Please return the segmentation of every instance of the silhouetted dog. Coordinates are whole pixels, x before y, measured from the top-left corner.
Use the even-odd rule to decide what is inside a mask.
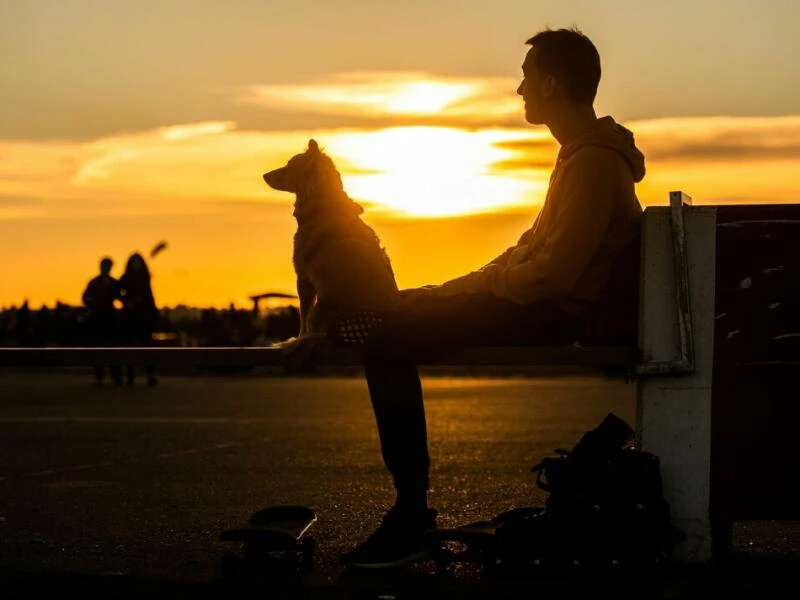
[[[321,151],[316,141],[311,139],[306,151],[291,158],[286,165],[263,175],[265,182],[274,189],[296,194],[294,214],[298,225],[294,240],[293,263],[296,271],[301,320],[300,337],[326,333],[333,320],[352,312],[367,309],[383,313],[395,310],[400,306],[400,296],[389,259],[373,229],[361,220],[362,207],[348,197],[333,161]]]

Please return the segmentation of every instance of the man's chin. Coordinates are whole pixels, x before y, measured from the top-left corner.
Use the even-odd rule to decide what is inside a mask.
[[[544,123],[540,116],[530,111],[526,111],[525,118],[528,123],[532,125],[543,125]]]

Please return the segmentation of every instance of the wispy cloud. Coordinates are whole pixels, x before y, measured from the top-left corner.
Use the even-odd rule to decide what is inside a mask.
[[[634,132],[638,147],[646,154],[647,175],[638,188],[639,198],[646,204],[663,203],[672,189],[683,189],[693,195],[698,203],[740,203],[795,202],[800,200],[800,185],[795,176],[797,161],[800,157],[800,116],[777,117],[691,117],[647,120],[624,123]],[[502,142],[501,146],[512,153],[511,157],[493,164],[493,170],[499,175],[512,175],[538,169],[550,170],[554,164],[558,148],[551,138],[535,131],[521,130],[517,138]]]
[[[235,207],[237,202],[290,204],[292,197],[267,188],[261,179],[261,173],[282,163],[304,148],[312,136],[328,149],[340,169],[350,194],[379,212],[382,208],[396,215],[402,206],[410,207],[418,214],[453,214],[473,210],[531,210],[531,206],[540,203],[558,148],[548,133],[540,128],[404,127],[286,131],[241,130],[230,120],[183,124],[85,141],[44,142],[0,140],[0,197],[13,200],[0,201],[0,220],[70,215],[74,218],[139,214],[207,214]],[[701,202],[800,201],[800,186],[795,173],[800,152],[800,116],[766,118],[726,117],[647,120],[627,123],[647,158],[648,173],[638,192],[644,203],[661,203],[670,189],[683,188]]]
[[[763,160],[797,160],[800,156],[800,115],[768,118],[755,117],[697,117],[646,121],[637,123],[637,131],[648,151],[648,157],[654,160],[669,160],[722,161],[729,162]]]
[[[118,172],[123,171],[125,163],[154,163],[155,168],[165,158],[170,162],[173,156],[191,152],[204,144],[204,138],[233,130],[237,124],[230,122],[202,122],[190,124],[170,126],[140,133],[105,138],[83,146],[89,158],[82,162],[72,181],[76,186],[87,185],[99,180],[107,179],[112,171]]]
[[[252,86],[246,89],[240,98],[240,102],[288,112],[305,112],[378,119],[385,123],[407,122],[409,117],[415,117],[417,124],[430,124],[509,123],[520,124],[521,102],[514,94],[518,81],[506,77],[483,78],[454,78],[415,72],[353,72],[337,74],[327,79],[306,84],[277,84]]]
[[[58,211],[67,204],[82,214],[80,207],[97,203],[120,212],[137,211],[146,206],[152,211],[195,213],[205,210],[198,202],[234,199],[249,199],[255,201],[286,201],[284,197],[268,190],[259,176],[264,169],[285,162],[288,148],[300,148],[308,140],[308,134],[301,132],[256,132],[238,131],[234,122],[204,122],[184,124],[87,141],[61,142],[0,141],[0,195],[45,199],[51,210]]]
[[[43,214],[45,208],[41,199],[29,198],[24,198],[9,196],[0,196],[0,221],[6,220],[23,219],[32,219]]]

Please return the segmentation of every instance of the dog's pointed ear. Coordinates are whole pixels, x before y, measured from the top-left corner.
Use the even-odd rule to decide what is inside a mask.
[[[319,152],[319,146],[315,139],[310,139],[308,145],[308,150],[312,152]]]

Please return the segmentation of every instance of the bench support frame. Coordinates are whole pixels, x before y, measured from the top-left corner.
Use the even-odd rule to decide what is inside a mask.
[[[642,283],[640,289],[639,345],[647,364],[654,365],[646,374],[665,376],[640,378],[637,387],[637,439],[641,449],[659,456],[666,500],[670,503],[673,523],[687,534],[687,540],[677,549],[675,558],[682,562],[706,562],[711,556],[710,495],[711,403],[714,339],[716,212],[713,207],[676,207],[679,193],[673,193],[671,215],[659,210],[646,212],[642,232]],[[680,236],[671,235],[676,213],[683,217]]]

